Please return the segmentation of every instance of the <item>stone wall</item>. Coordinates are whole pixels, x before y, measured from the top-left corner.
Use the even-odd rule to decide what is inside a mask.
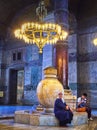
[[[68,85],[72,91],[74,95],[77,95],[77,34],[73,34],[69,36],[68,41],[68,61],[69,59],[68,66]]]
[[[97,47],[93,44],[93,40],[97,35],[96,30],[97,26],[92,25],[89,27],[80,29],[78,39],[78,95],[80,95],[84,92],[86,92],[88,95],[89,100],[90,104],[91,107],[93,108],[97,108],[97,104],[96,99],[97,101],[97,95],[96,97],[97,93]],[[88,26],[88,23],[87,24]]]
[[[6,58],[5,62],[6,60],[6,66],[5,70],[6,77],[4,83],[5,81],[6,88],[7,88],[5,93],[6,93],[5,97],[6,101],[4,102],[8,103],[9,101],[9,93],[10,89],[9,82],[10,74],[10,70],[24,70],[24,91],[23,98],[22,100],[24,104],[33,104],[38,102],[36,95],[36,89],[37,85],[42,78],[42,59],[40,59],[38,51],[38,47],[35,45],[26,45],[22,43],[24,42],[18,41],[17,41],[13,39],[13,40],[10,41],[10,40],[6,43],[7,45],[7,50],[2,54],[4,54]],[[21,52],[21,60],[19,60],[17,59],[18,53],[19,52]],[[16,55],[16,60],[13,60],[13,53],[17,54]]]
[[[42,78],[44,78],[43,68],[44,70],[46,67],[53,66],[53,61],[54,63],[53,58],[53,45],[46,45],[43,50],[43,57],[42,70]]]
[[[42,79],[43,75],[43,69],[49,66],[52,66],[53,62],[53,46],[51,45],[46,45],[43,50],[43,54],[41,56],[38,52],[38,47],[35,45],[29,45],[25,44],[22,40],[18,40],[14,38],[13,31],[9,26],[9,28],[6,39],[4,42],[5,46],[5,50],[4,51],[0,44],[1,51],[0,49],[0,78],[3,74],[4,84],[6,86],[6,90],[4,90],[5,95],[4,96],[5,100],[4,102],[5,104],[9,103],[10,97],[9,93],[10,89],[10,85],[9,81],[10,77],[10,70],[24,70],[24,89],[23,98],[22,100],[24,104],[33,104],[38,102],[36,93],[36,89],[39,82]],[[31,6],[25,9],[21,13],[16,15],[16,16],[13,20],[10,26],[14,29],[15,27],[14,23],[18,23],[15,25],[21,25],[21,22],[19,21],[23,21],[27,22],[27,20],[34,21],[38,18],[34,15],[33,14],[31,18],[31,12],[35,11],[36,5],[33,9],[32,6],[31,4]],[[49,13],[47,17],[43,21],[54,22],[54,13],[52,12],[53,13]],[[21,54],[21,60],[18,59],[18,55],[19,51]],[[13,61],[13,56],[16,59],[14,60]],[[26,14],[27,12],[27,16]],[[22,18],[21,16],[22,14]],[[15,85],[14,87],[16,87]]]
[[[88,95],[89,100],[91,108],[97,108],[97,101],[96,103],[97,97],[97,77],[97,45],[96,47],[93,43],[93,39],[97,37],[97,30],[96,17],[91,17],[90,19],[88,18],[83,19],[77,22],[78,26],[77,27],[78,31],[73,33],[76,33],[69,36],[68,42],[69,50],[69,62],[68,66],[69,86],[73,91],[75,93],[77,92],[77,96],[81,96],[82,93],[86,92]],[[76,91],[74,91],[75,89]]]

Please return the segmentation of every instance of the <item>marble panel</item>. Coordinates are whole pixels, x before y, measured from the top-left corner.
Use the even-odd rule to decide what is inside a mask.
[[[44,126],[58,126],[59,125],[59,121],[54,117],[56,116],[48,115],[43,115],[45,116],[40,116],[40,125],[42,126],[46,125]],[[47,119],[48,119],[48,120],[47,121]]]
[[[88,33],[84,34],[84,33],[79,36],[78,45],[78,50],[79,54],[83,54],[93,52],[97,52],[97,45],[96,47],[93,43],[93,40],[96,36],[97,38],[97,33]]]
[[[35,45],[30,45],[26,47],[26,52],[25,50],[26,56],[25,54],[26,58],[25,56],[26,62],[29,62],[34,60],[38,60],[39,58],[38,47]]]
[[[16,111],[15,113],[15,122],[18,123],[26,124],[30,124],[30,117],[29,113],[28,113],[21,111],[22,112],[18,112],[18,115]]]
[[[30,105],[37,104],[38,102],[37,95],[36,94],[36,90],[24,90],[24,98],[22,102],[25,104]]]
[[[79,68],[78,73],[79,83],[97,83],[97,62],[96,61],[94,62],[86,62],[80,63],[78,64]]]
[[[30,115],[30,124],[36,126],[38,126],[40,123],[40,118],[39,120],[40,116],[41,115],[32,115],[34,114]]]
[[[73,83],[77,83],[77,63],[75,62],[69,62],[68,67],[68,84]]]
[[[40,66],[32,66],[31,69],[31,84],[34,90],[35,89],[36,89],[38,84],[42,78],[42,67]]]
[[[76,53],[77,51],[77,34],[71,34],[73,35],[69,35],[68,40],[68,52],[71,53]]]
[[[74,125],[78,125],[87,124],[88,120],[87,121],[88,117],[87,119],[87,113],[83,112],[75,112],[74,115],[73,120],[71,124]]]
[[[53,61],[53,46],[51,45],[46,45],[43,50],[43,69],[49,66],[52,66],[52,61],[53,63],[52,59]]]
[[[43,50],[43,57],[42,70],[47,67],[52,66],[53,66],[53,46],[51,45],[46,45]],[[42,79],[44,77],[43,70],[42,72]]]
[[[31,67],[29,66],[25,66],[24,75],[24,85],[30,85],[31,83]]]

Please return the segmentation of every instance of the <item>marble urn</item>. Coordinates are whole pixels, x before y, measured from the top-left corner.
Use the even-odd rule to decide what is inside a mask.
[[[54,107],[54,103],[57,97],[58,97],[58,93],[61,92],[64,94],[64,90],[62,84],[58,81],[57,76],[57,71],[56,69],[52,67],[47,67],[49,68],[44,69],[44,79],[40,81],[37,87],[37,96],[39,101],[42,106],[43,104],[43,107],[48,108],[52,108]]]

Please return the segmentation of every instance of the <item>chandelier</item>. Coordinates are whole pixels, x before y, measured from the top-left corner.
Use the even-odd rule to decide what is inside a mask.
[[[46,15],[47,15],[47,11],[45,7],[44,1],[42,0],[39,4],[39,5],[36,9],[36,14],[38,15],[40,22],[40,23],[29,22],[22,25],[20,29],[16,29],[14,33],[16,38],[24,40],[26,43],[31,44],[35,44],[37,45],[39,49],[39,53],[43,53],[42,52],[43,47],[47,44],[56,44],[59,40],[63,41],[67,38],[68,34],[65,30],[63,30],[61,26],[57,24],[53,23],[44,23],[43,20]]]
[[[96,37],[93,41],[94,45],[97,46],[97,39]]]

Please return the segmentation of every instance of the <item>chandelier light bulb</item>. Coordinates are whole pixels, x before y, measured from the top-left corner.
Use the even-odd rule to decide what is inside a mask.
[[[41,28],[41,26],[39,24],[38,27],[39,31]]]
[[[49,28],[48,27],[48,24],[45,24],[45,29]]]
[[[27,26],[30,27],[30,23],[27,23]]]
[[[94,45],[97,46],[97,39],[96,37],[93,41]]]
[[[24,31],[26,27],[24,23],[21,28],[22,28],[23,32]]]

